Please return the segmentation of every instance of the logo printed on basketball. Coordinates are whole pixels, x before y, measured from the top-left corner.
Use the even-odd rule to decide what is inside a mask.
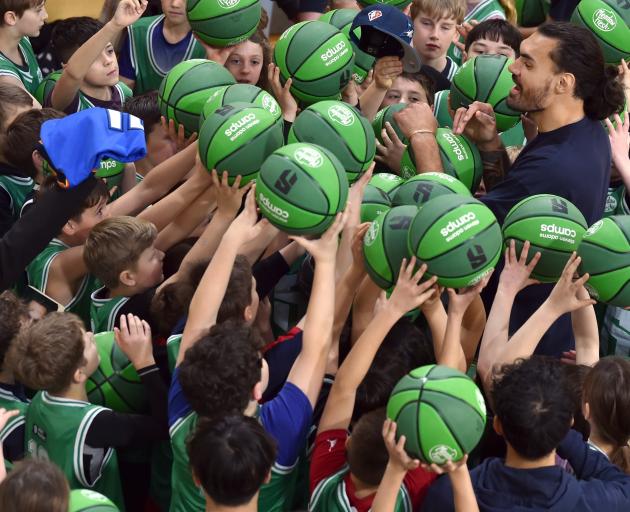
[[[259,192],[259,201],[273,214],[282,221],[285,222],[289,219],[289,213],[285,210],[280,207],[273,204],[270,199],[264,196],[262,192]]]
[[[592,20],[595,26],[600,30],[607,32],[614,30],[617,25],[617,19],[615,14],[612,10],[604,8],[598,8],[593,14]]]
[[[614,212],[618,205],[618,201],[617,200],[613,195],[609,195],[606,199],[605,206],[605,212],[608,213]]]
[[[364,244],[367,246],[371,246],[376,239],[379,231],[379,224],[376,220],[371,223],[369,228],[366,233],[364,239]]]
[[[241,0],[218,0],[219,5],[223,8],[225,9],[229,9],[234,7],[238,5],[240,1]]]
[[[483,249],[480,245],[475,245],[469,249],[468,249],[467,253],[467,257],[473,269],[477,269],[487,262],[487,258]]]
[[[474,212],[467,212],[457,219],[449,221],[444,227],[440,229],[440,232],[447,242],[450,242],[466,231],[479,224],[479,221]]]
[[[344,126],[348,126],[352,125],[355,121],[355,116],[352,111],[348,108],[341,105],[334,105],[328,108],[328,116],[334,121]]]
[[[110,160],[102,160],[100,164],[100,169],[103,170],[108,170],[116,168],[118,164],[116,161]]]
[[[552,197],[551,202],[552,211],[558,213],[567,214],[568,212],[568,206],[566,202],[566,201],[557,198],[553,198]]]
[[[556,224],[541,224],[540,229],[539,237],[547,239],[559,240],[573,244],[576,242],[577,232],[570,228],[554,225]]]
[[[343,56],[348,53],[348,49],[345,41],[340,41],[333,47],[328,49],[323,53],[320,56],[326,67],[330,66],[332,64],[338,60]]]
[[[603,225],[603,220],[599,220],[594,224],[586,231],[585,236],[591,236],[595,234]]]
[[[306,147],[298,148],[294,154],[294,156],[297,162],[310,167],[315,168],[320,167],[323,163],[323,155],[314,149]]]
[[[274,186],[277,190],[284,194],[288,194],[293,187],[297,181],[297,175],[289,170],[284,170],[275,183]]]
[[[265,93],[262,97],[262,106],[271,113],[275,115],[278,110],[278,104],[275,99],[271,96],[269,94]]]
[[[254,126],[260,123],[260,121],[253,112],[245,115],[238,120],[230,124],[230,125],[224,132],[227,137],[230,137],[230,141],[234,141],[241,135]]]
[[[460,144],[458,140],[449,133],[444,131],[443,137],[450,145],[453,152],[456,156],[458,161],[462,161],[463,160],[468,159],[468,155],[464,147]]]
[[[108,498],[107,498],[99,493],[86,489],[82,489],[79,491],[81,495],[88,499],[95,501],[104,502],[109,502]]]
[[[442,445],[437,445],[431,448],[429,452],[429,458],[435,463],[440,465],[452,460],[457,456],[457,452],[453,448],[446,445],[440,444]]]

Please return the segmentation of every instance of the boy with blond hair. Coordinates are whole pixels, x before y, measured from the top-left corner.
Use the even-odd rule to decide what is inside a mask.
[[[447,54],[450,47],[458,38],[457,25],[462,24],[466,11],[466,0],[413,0],[411,7],[411,17],[413,21],[414,32],[413,37],[413,46],[420,56],[424,64],[433,68],[439,72],[450,81],[451,81],[459,66]]]
[[[37,37],[48,16],[45,7],[45,0],[0,0],[0,82],[18,85],[33,95],[42,80],[42,75],[34,52],[28,37]]]

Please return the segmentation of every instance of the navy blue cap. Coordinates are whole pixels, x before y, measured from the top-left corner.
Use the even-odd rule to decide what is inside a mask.
[[[420,71],[422,63],[417,53],[411,45],[413,34],[413,27],[411,19],[400,10],[392,5],[376,3],[362,9],[354,18],[350,32],[350,36],[354,43],[359,46],[360,40],[355,33],[355,29],[360,28],[362,29],[361,33],[370,28],[378,31],[390,36],[400,43],[404,52],[401,57],[404,71],[414,73]],[[361,48],[368,53],[374,53],[365,48]]]

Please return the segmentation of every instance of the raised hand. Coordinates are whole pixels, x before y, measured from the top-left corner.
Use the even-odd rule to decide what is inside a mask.
[[[414,132],[418,132],[419,130],[426,131],[427,134],[435,134],[438,126],[437,121],[433,114],[431,107],[425,103],[412,103],[402,110],[394,114],[394,118],[403,134],[409,139]]]
[[[614,124],[607,118],[604,120],[607,127],[611,147],[612,161],[616,168],[622,176],[630,177],[630,160],[629,156],[630,144],[630,112],[626,112],[623,123],[618,113],[614,113]]]
[[[528,264],[527,259],[530,246],[530,241],[525,242],[521,251],[520,257],[516,257],[515,240],[510,240],[508,246],[505,251],[505,265],[499,279],[499,289],[504,292],[514,296],[524,288],[533,284],[539,284],[539,281],[530,278],[531,273],[540,259],[541,253],[537,252]]]
[[[357,226],[357,227],[353,236],[351,245],[351,249],[353,260],[353,264],[363,269],[364,268],[363,259],[363,239],[365,235],[371,224],[370,222],[366,222]]]
[[[218,211],[230,216],[235,216],[242,205],[242,197],[246,194],[253,184],[253,181],[240,188],[241,179],[241,175],[238,175],[231,186],[228,184],[228,172],[224,171],[220,181],[216,170],[212,170],[211,175],[213,186],[215,187],[217,204]]]
[[[137,370],[155,364],[152,345],[151,328],[147,322],[132,314],[120,315],[120,328],[114,326],[115,341]]]
[[[467,107],[461,107],[456,110],[453,120],[453,132],[456,134],[464,134],[484,150],[484,146],[498,144],[500,148],[500,141],[498,137],[495,115],[491,104],[476,101]]]
[[[244,208],[231,224],[223,238],[229,239],[240,245],[244,244],[256,238],[264,228],[268,225],[268,221],[265,219],[258,221],[258,216],[255,198],[255,185],[252,185],[246,197]]]
[[[268,79],[274,95],[280,106],[283,113],[283,117],[286,121],[293,122],[297,115],[298,109],[298,105],[290,90],[292,83],[292,78],[288,78],[283,87],[280,82],[280,68],[271,62],[268,67]]]
[[[196,132],[192,133],[188,138],[186,138],[184,125],[181,122],[176,129],[174,119],[165,120],[167,119],[162,115],[160,121],[162,127],[166,132],[169,139],[175,146],[177,152],[178,152],[186,148],[196,140],[198,135]]]
[[[488,283],[494,270],[490,270],[478,283],[473,286],[461,289],[458,291],[452,288],[448,288],[449,303],[448,308],[449,313],[463,316],[470,305],[486,286]]]
[[[387,302],[387,306],[401,316],[407,312],[422,305],[427,300],[432,297],[435,291],[432,287],[437,282],[437,275],[423,282],[421,280],[427,268],[427,264],[422,264],[418,270],[414,273],[416,263],[416,259],[414,255],[408,263],[406,259],[403,259],[400,270],[398,280],[390,297]]]
[[[399,57],[391,56],[387,56],[378,59],[375,64],[373,76],[376,87],[382,90],[387,90],[392,87],[394,81],[398,76],[402,74],[403,70],[402,62]]]
[[[315,260],[316,265],[321,263],[332,262],[334,263],[339,243],[339,236],[347,220],[350,205],[347,204],[346,209],[342,212],[338,213],[333,223],[319,239],[312,240],[299,236],[288,237],[295,241],[307,251],[308,251]]]
[[[548,306],[558,316],[592,305],[596,304],[596,301],[583,294],[584,285],[590,277],[588,273],[579,278],[574,280],[574,277],[582,259],[574,252],[569,259],[560,278],[554,287],[550,295],[544,304]]]
[[[407,453],[404,448],[405,441],[406,439],[404,435],[401,435],[398,441],[395,440],[397,426],[396,423],[389,419],[386,419],[383,426],[382,433],[389,456],[389,463],[404,471],[414,470],[420,466],[420,461],[417,459],[412,459]]]
[[[381,137],[383,141],[383,145],[376,139],[376,147],[378,154],[374,159],[385,164],[392,170],[398,172],[400,169],[402,157],[406,146],[400,139],[398,135],[389,122],[385,122],[385,127],[381,132]]]
[[[121,30],[129,26],[138,20],[142,15],[146,9],[148,4],[148,0],[122,0],[118,5],[112,19],[113,24],[119,29]]]

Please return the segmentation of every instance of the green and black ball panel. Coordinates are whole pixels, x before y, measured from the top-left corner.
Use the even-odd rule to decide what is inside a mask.
[[[340,160],[348,175],[348,179],[351,184],[372,164],[376,150],[374,133],[371,124],[357,109],[340,101],[328,100],[311,105],[300,113],[293,124],[288,135],[288,143],[307,142],[326,147]]]
[[[579,26],[585,27],[592,32],[602,49],[606,63],[615,65],[620,63],[621,59],[627,60],[630,56],[630,4],[624,0],[581,0],[572,14],[571,22]]]
[[[384,173],[377,173],[373,175],[368,184],[375,186],[389,195],[390,199],[393,197],[397,188],[404,183],[404,179],[397,175],[396,174],[383,172]]]
[[[159,89],[158,100],[161,113],[168,119],[172,119],[178,125],[183,124],[188,135],[197,131],[199,126],[199,117],[208,98],[215,92],[217,87],[234,84],[235,80],[231,73],[223,66],[213,61],[204,59],[191,59],[175,65],[164,78]]]
[[[119,512],[118,507],[107,497],[99,493],[89,489],[75,489],[70,492],[68,512]]]
[[[610,216],[593,224],[585,233],[577,251],[582,260],[579,269],[580,274],[589,273],[590,276],[586,286],[593,298],[612,305],[625,308],[630,307],[630,216]]]
[[[472,380],[466,375],[449,367],[437,365],[429,365],[415,369],[401,379],[394,388],[387,403],[386,416],[397,423],[397,437],[405,436],[405,449],[412,457],[416,457],[427,463],[435,463],[441,465],[449,461],[457,461],[476,447],[484,432],[486,420],[486,406],[481,392]]]
[[[543,282],[554,282],[559,278],[572,252],[576,251],[588,226],[584,217],[577,207],[567,200],[558,196],[547,194],[539,194],[527,198],[519,202],[508,212],[503,224],[503,236],[506,243],[510,240],[514,240],[517,254],[519,254],[525,241],[529,241],[531,245],[528,255],[529,262],[537,252],[541,252],[541,257],[532,273],[532,277]]]
[[[204,105],[200,116],[199,125],[200,129],[206,118],[213,114],[216,110],[229,104],[238,103],[249,103],[267,110],[277,119],[282,118],[282,113],[281,108],[273,96],[264,90],[254,85],[238,83],[217,88],[216,92],[213,92]]]
[[[264,108],[245,103],[232,103],[217,110],[207,118],[200,130],[198,147],[201,161],[208,170],[216,169],[219,174],[225,171],[229,174],[230,184],[240,174],[242,178],[241,183],[245,184],[255,178],[262,164],[269,155],[284,144],[283,122],[282,118],[277,118]]]
[[[409,259],[411,255],[408,250],[407,241],[409,227],[418,210],[416,206],[408,205],[394,207],[381,214],[373,220],[363,239],[363,250],[365,267],[372,280],[380,287],[387,290],[394,286],[398,277],[403,258]]]
[[[440,172],[428,172],[422,174],[416,175],[410,178],[398,188],[392,199],[392,206],[408,205],[421,206],[432,199],[445,194],[459,194],[467,197],[471,196],[470,192],[466,186],[454,177]]]
[[[361,222],[372,222],[377,216],[391,208],[391,201],[389,196],[387,193],[373,185],[368,184],[365,188],[360,213]]]
[[[260,0],[187,0],[187,17],[192,29],[196,35],[208,45],[222,47],[234,45],[248,39],[256,30],[260,22],[262,10]]]
[[[261,213],[274,225],[285,232],[293,234],[321,234],[331,225],[337,214],[345,208],[349,186],[345,171],[338,159],[329,151],[322,147],[307,143],[294,143],[282,147],[271,154],[262,165],[256,184],[256,197]]]
[[[479,55],[465,62],[452,79],[450,95],[450,103],[453,110],[468,106],[475,101],[491,104],[494,110],[498,132],[503,132],[513,127],[520,119],[520,113],[510,108],[507,104],[507,99],[510,91],[514,84],[511,73],[508,68],[514,61],[503,55]]]
[[[328,99],[340,99],[340,92],[348,83],[351,77],[354,63],[354,53],[348,37],[332,25],[319,21],[305,21],[293,25],[282,34],[276,44],[274,51],[274,61],[280,70],[280,79],[282,84],[292,77],[291,91],[297,100],[305,104],[309,104]]]
[[[438,276],[438,284],[448,287],[460,288],[473,285],[485,276],[496,264],[501,254],[503,246],[500,227],[493,213],[481,202],[471,197],[465,197],[458,194],[446,194],[433,199],[420,208],[409,229],[409,251],[416,256],[419,262],[428,264],[425,277]]]
[[[403,144],[409,144],[408,140],[404,135],[393,117],[395,113],[399,112],[408,106],[404,103],[397,103],[388,106],[378,112],[372,123],[375,135],[379,142],[383,145],[382,134],[381,136],[382,130],[386,128],[386,123],[389,122]]]

